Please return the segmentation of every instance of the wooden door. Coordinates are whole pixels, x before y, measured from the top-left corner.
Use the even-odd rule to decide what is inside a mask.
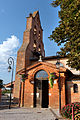
[[[34,95],[34,107],[36,107],[40,108],[42,105],[42,80],[36,80],[35,84]]]
[[[48,108],[49,101],[48,90],[48,80],[42,80],[42,107],[44,108]]]

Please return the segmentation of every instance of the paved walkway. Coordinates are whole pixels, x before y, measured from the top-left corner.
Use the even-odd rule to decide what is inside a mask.
[[[48,108],[14,108],[10,109],[6,109],[0,110],[0,120],[56,120],[58,119],[56,119],[56,115],[55,115],[53,111],[52,113],[52,110]],[[60,120],[66,120],[61,118],[59,119],[58,120]]]
[[[16,109],[17,108],[13,109],[0,110],[0,120],[55,120],[55,118],[53,114],[50,110],[50,109],[43,108],[39,109],[41,108],[32,108],[34,109],[28,108],[20,108]]]

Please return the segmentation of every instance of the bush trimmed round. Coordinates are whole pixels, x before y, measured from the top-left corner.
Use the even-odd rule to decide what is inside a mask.
[[[63,117],[70,118],[71,120],[72,116],[72,106],[74,109],[74,116],[77,116],[75,115],[80,113],[80,102],[76,102],[74,103],[68,104],[64,106],[61,110],[61,113]]]

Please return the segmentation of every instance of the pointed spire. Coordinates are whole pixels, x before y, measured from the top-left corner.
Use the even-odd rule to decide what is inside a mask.
[[[39,14],[39,11],[35,11],[33,14],[33,17],[35,17],[38,12]]]

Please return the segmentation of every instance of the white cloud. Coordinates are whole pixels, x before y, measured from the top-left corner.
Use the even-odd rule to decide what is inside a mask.
[[[12,56],[14,58],[15,58],[16,50],[17,47],[18,49],[19,45],[19,39],[14,35],[12,35],[9,39],[8,37],[5,41],[4,40],[2,44],[0,44],[0,66],[4,66],[2,67],[0,67],[0,69],[5,67],[6,69],[7,62],[9,57]]]

